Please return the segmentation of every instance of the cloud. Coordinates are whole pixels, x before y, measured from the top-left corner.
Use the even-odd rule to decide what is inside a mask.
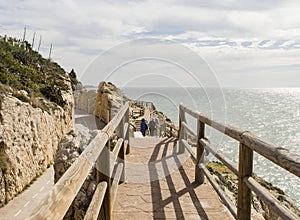
[[[264,69],[274,70],[276,66],[280,65],[288,71],[294,71],[298,62],[294,56],[299,56],[300,40],[300,16],[298,12],[300,7],[300,2],[296,0],[268,0],[264,1],[258,0],[249,1],[245,0],[227,0],[221,1],[215,0],[209,1],[175,0],[155,1],[145,0],[141,1],[133,0],[128,1],[110,0],[99,1],[95,0],[62,0],[44,1],[28,0],[24,1],[16,0],[1,2],[0,13],[0,34],[8,34],[22,39],[23,27],[27,26],[27,38],[31,43],[33,32],[37,32],[37,36],[42,35],[42,47],[41,51],[46,58],[51,42],[53,46],[53,58],[67,69],[75,68],[79,72],[83,72],[96,55],[121,43],[132,40],[145,38],[154,38],[174,41],[192,48],[207,59],[209,63],[213,65],[220,76],[225,78],[231,71],[242,72],[250,69],[254,72]],[[250,68],[255,63],[260,69]]]

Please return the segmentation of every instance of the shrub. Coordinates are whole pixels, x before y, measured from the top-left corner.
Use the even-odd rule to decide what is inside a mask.
[[[68,91],[70,87],[64,82],[69,79],[67,78],[64,70],[57,64],[45,59],[38,53],[31,49],[25,50],[16,46],[13,46],[3,41],[0,41],[0,83],[10,86],[14,91],[23,90],[29,92],[30,98],[35,97],[41,97],[46,98],[62,107],[66,104],[62,96],[62,91]],[[21,100],[28,102],[28,98],[18,94],[13,95]],[[76,75],[74,71],[70,76],[75,77],[70,81],[76,82]]]
[[[26,96],[22,94],[18,93],[13,93],[13,96],[17,98],[23,102],[28,102],[29,104],[30,100],[27,96]]]

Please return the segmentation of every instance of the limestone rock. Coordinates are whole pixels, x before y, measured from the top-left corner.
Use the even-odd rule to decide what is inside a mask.
[[[97,95],[97,91],[95,90],[82,90],[84,89],[75,91],[74,97],[75,101],[75,108],[87,112],[85,113],[93,114],[95,106],[96,97]]]
[[[120,89],[119,89],[111,83],[101,82],[99,85],[95,104],[94,115],[104,122],[106,124],[116,115],[123,104],[127,99],[122,93]]]
[[[73,98],[72,94],[66,92],[63,96],[67,104],[64,109],[49,102],[48,106],[53,106],[47,111],[34,107],[28,103],[22,101],[8,94],[1,96],[0,105],[0,158],[2,165],[0,168],[0,194],[5,190],[5,196],[0,196],[0,207],[10,200],[19,193],[23,191],[24,187],[29,184],[34,178],[42,173],[53,161],[57,146],[61,137],[71,129],[73,125],[73,115],[72,111],[73,105]],[[3,190],[3,181],[6,183]]]
[[[76,124],[74,130],[73,130],[63,137],[58,147],[57,153],[55,159],[54,167],[55,173],[55,181],[56,183],[59,179],[78,157],[85,148],[93,139],[96,135],[98,131],[92,131],[80,124]],[[96,188],[96,174],[93,168],[91,172],[86,180],[69,209],[64,219],[83,219],[86,211]]]
[[[4,204],[5,202],[5,182],[3,172],[0,168],[0,204]]]

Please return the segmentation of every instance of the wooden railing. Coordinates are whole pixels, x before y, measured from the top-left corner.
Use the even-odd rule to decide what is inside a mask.
[[[62,219],[65,215],[84,182],[89,174],[91,169],[95,166],[97,167],[97,180],[98,184],[95,192],[84,219],[88,220],[95,219],[111,219],[112,208],[117,192],[119,182],[125,180],[125,153],[129,153],[130,149],[129,144],[129,106],[127,102],[120,110],[116,116],[103,128],[72,165],[64,174],[55,185],[50,193],[41,205],[30,219]],[[111,152],[110,147],[110,139],[115,133],[119,138],[115,146]],[[117,161],[115,167],[111,166]],[[112,170],[114,174],[112,177]]]
[[[283,219],[299,219],[299,217],[280,203],[271,193],[264,188],[252,177],[253,161],[253,151],[254,151],[293,174],[300,177],[300,156],[289,152],[288,150],[274,145],[274,144],[267,142],[247,131],[236,128],[216,121],[198,112],[196,112],[180,104],[179,111],[179,131],[180,151],[184,152],[186,148],[189,152],[195,164],[195,180],[202,184],[204,180],[204,175],[209,180],[225,204],[236,219],[243,220],[251,219],[251,197],[252,191],[263,201],[268,205],[271,210],[275,212]],[[203,153],[205,149],[214,154],[216,158],[220,160],[225,165],[235,174],[238,176],[238,194],[237,209],[235,206],[223,193],[219,186],[206,168],[203,162]],[[239,161],[238,165],[231,161],[213,147],[205,137],[205,125],[207,125],[238,141],[239,141]],[[197,121],[197,131],[196,133],[188,126],[185,113],[186,113],[194,117]],[[187,133],[188,133],[196,138],[196,154],[187,140]]]
[[[137,100],[133,100],[133,103],[138,104],[136,105],[142,106],[146,108],[146,107],[150,108],[150,111],[152,111],[156,109],[153,103],[152,102],[142,101]]]

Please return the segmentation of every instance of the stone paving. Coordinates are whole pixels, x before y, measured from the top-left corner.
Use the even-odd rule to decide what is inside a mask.
[[[113,207],[113,219],[142,219],[144,220],[151,219],[220,219],[225,220],[230,219],[234,219],[226,208],[222,203],[210,184],[206,181],[201,185],[194,182],[194,165],[187,153],[182,154],[178,154],[178,150],[177,141],[174,139],[146,137],[147,138],[135,138],[131,139],[131,153],[127,155],[126,174],[126,182],[119,186],[117,197]]]

